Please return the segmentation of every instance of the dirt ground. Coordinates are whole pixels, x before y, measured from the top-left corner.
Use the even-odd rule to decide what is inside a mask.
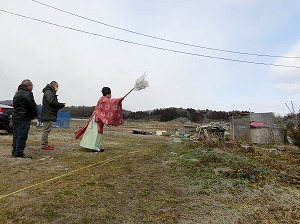
[[[40,149],[41,128],[30,128],[25,154],[32,155],[33,159],[11,158],[11,149],[12,135],[0,132],[0,223],[178,223],[182,224],[197,223],[300,223],[300,180],[299,176],[300,154],[298,149],[288,149],[281,151],[269,147],[246,150],[232,146],[196,144],[187,139],[180,143],[175,143],[170,136],[164,136],[132,134],[132,129],[140,129],[150,132],[161,130],[174,131],[180,124],[153,122],[128,122],[119,127],[105,128],[104,146],[105,152],[99,153],[79,147],[79,140],[75,140],[74,134],[85,121],[72,121],[69,129],[53,129],[49,136],[50,144],[56,148],[52,151],[44,151]]]

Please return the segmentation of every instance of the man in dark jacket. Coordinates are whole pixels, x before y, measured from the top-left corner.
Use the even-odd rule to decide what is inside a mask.
[[[33,87],[33,83],[28,79],[26,79],[19,85],[18,90],[15,94],[13,100],[13,107],[14,107],[12,116],[13,128],[13,148],[12,153],[13,157],[18,158],[31,158],[31,156],[24,155],[24,150],[26,143],[30,126],[30,121],[36,117],[37,117],[37,108],[32,91]]]
[[[41,115],[41,120],[43,123],[42,144],[41,148],[44,150],[52,150],[55,148],[53,147],[48,145],[48,136],[51,131],[53,124],[57,119],[57,114],[59,109],[65,107],[65,103],[59,103],[56,94],[58,90],[58,84],[56,81],[52,81],[51,83],[46,85],[46,86],[43,90],[44,95],[43,96],[42,108]]]

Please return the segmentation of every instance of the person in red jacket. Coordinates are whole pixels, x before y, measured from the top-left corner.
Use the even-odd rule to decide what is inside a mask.
[[[118,126],[123,124],[122,107],[122,102],[125,97],[119,98],[111,98],[111,89],[108,87],[102,87],[102,93],[103,95],[98,101],[94,111],[86,125],[77,132],[75,134],[77,139],[83,135],[80,144],[81,147],[87,148],[97,152],[103,152],[104,150],[101,144],[101,140],[103,136],[103,127],[105,123],[108,126]]]

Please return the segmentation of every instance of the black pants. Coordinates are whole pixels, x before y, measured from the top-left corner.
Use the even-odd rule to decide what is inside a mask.
[[[15,156],[20,156],[24,155],[24,150],[27,138],[28,138],[28,134],[30,126],[30,121],[21,121],[23,122],[14,123],[13,126],[13,146],[12,155]]]

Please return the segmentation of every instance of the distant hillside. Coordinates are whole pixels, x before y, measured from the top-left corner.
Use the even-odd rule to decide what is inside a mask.
[[[133,112],[123,109],[123,115],[124,119],[143,120],[151,120],[168,121],[173,120],[179,118],[186,118],[194,122],[210,121],[217,120],[229,120],[229,112],[223,111],[214,111],[206,109],[207,110],[197,110],[190,108],[186,109],[182,108],[175,108],[174,107],[170,108],[158,109],[146,111],[139,111]],[[72,118],[88,118],[93,112],[95,107],[77,106],[73,106],[71,107],[67,107],[62,109],[62,111],[69,111]],[[247,111],[241,111],[241,113],[247,113]],[[237,113],[240,111],[235,111],[233,112]]]
[[[173,120],[179,118],[186,118],[194,122],[210,121],[219,120],[229,120],[229,113],[233,111],[228,112],[224,111],[214,111],[206,109],[207,110],[197,110],[190,108],[185,109],[181,108],[170,107],[170,108],[157,109],[145,111],[138,111],[134,112],[127,110],[123,109],[123,115],[124,119],[143,120],[151,120],[168,121]],[[94,106],[73,106],[67,107],[62,109],[61,111],[66,111],[70,112],[70,116],[73,118],[86,118],[90,117],[94,110]],[[0,101],[0,104],[12,105],[13,101],[11,100]],[[234,111],[234,113],[250,113],[247,111]]]

